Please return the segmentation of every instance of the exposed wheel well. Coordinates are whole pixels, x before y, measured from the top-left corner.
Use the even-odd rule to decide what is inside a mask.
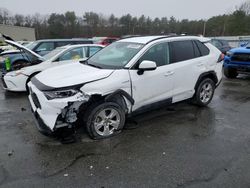
[[[85,103],[80,106],[78,116],[84,117],[84,115],[86,111],[89,107],[93,105],[102,103],[103,102],[113,102],[117,104],[123,108],[125,112],[126,115],[128,111],[128,108],[123,95],[125,93],[117,92],[116,90],[116,92],[109,94],[105,96],[99,95],[101,94],[92,95],[90,99],[87,103]],[[78,120],[82,119],[78,117]]]

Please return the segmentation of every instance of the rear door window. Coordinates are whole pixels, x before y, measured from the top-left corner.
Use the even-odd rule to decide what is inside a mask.
[[[196,41],[192,41],[193,43],[194,53],[195,57],[200,57],[201,55],[201,53],[198,47],[195,42]]]
[[[195,58],[196,58],[195,49],[194,51],[193,42],[191,40],[188,40],[184,41],[178,41],[172,42],[170,43],[171,51],[171,63],[174,63],[189,60]]]

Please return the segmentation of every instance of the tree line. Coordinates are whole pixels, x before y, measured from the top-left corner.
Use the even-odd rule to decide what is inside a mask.
[[[69,11],[63,14],[53,13],[49,15],[42,15],[38,14],[30,15],[25,15],[17,14],[13,15],[6,9],[0,7],[0,24],[6,24],[18,26],[31,27],[35,28],[36,32],[36,39],[55,38],[78,38],[82,37],[105,36],[139,35],[157,35],[173,33],[180,34],[186,33],[192,35],[197,35],[204,34],[207,36],[221,36],[244,35],[250,35],[250,2],[249,0],[235,8],[233,12],[226,14],[212,17],[207,20],[202,19],[198,20],[191,20],[185,19],[179,20],[174,17],[151,18],[144,15],[139,17],[135,17],[129,14],[117,17],[113,14],[107,16],[93,12],[86,12],[81,16],[77,16],[74,11]]]

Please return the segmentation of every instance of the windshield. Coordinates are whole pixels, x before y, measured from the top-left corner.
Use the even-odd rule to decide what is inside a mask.
[[[124,68],[124,67],[140,50],[143,46],[143,44],[126,42],[115,42],[103,49],[93,56],[88,60],[88,64],[98,67],[102,68],[111,69],[119,69]]]
[[[57,48],[52,51],[44,56],[42,57],[46,60],[48,60],[52,58],[60,53],[66,49],[67,48],[59,47],[61,48]]]
[[[37,46],[38,42],[32,42],[24,46],[27,48],[31,50],[32,50]]]

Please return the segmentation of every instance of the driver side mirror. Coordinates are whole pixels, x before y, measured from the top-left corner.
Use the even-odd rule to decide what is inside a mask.
[[[138,75],[142,75],[144,72],[145,71],[152,71],[156,69],[157,67],[156,63],[153,61],[145,60],[141,62],[139,66]]]

